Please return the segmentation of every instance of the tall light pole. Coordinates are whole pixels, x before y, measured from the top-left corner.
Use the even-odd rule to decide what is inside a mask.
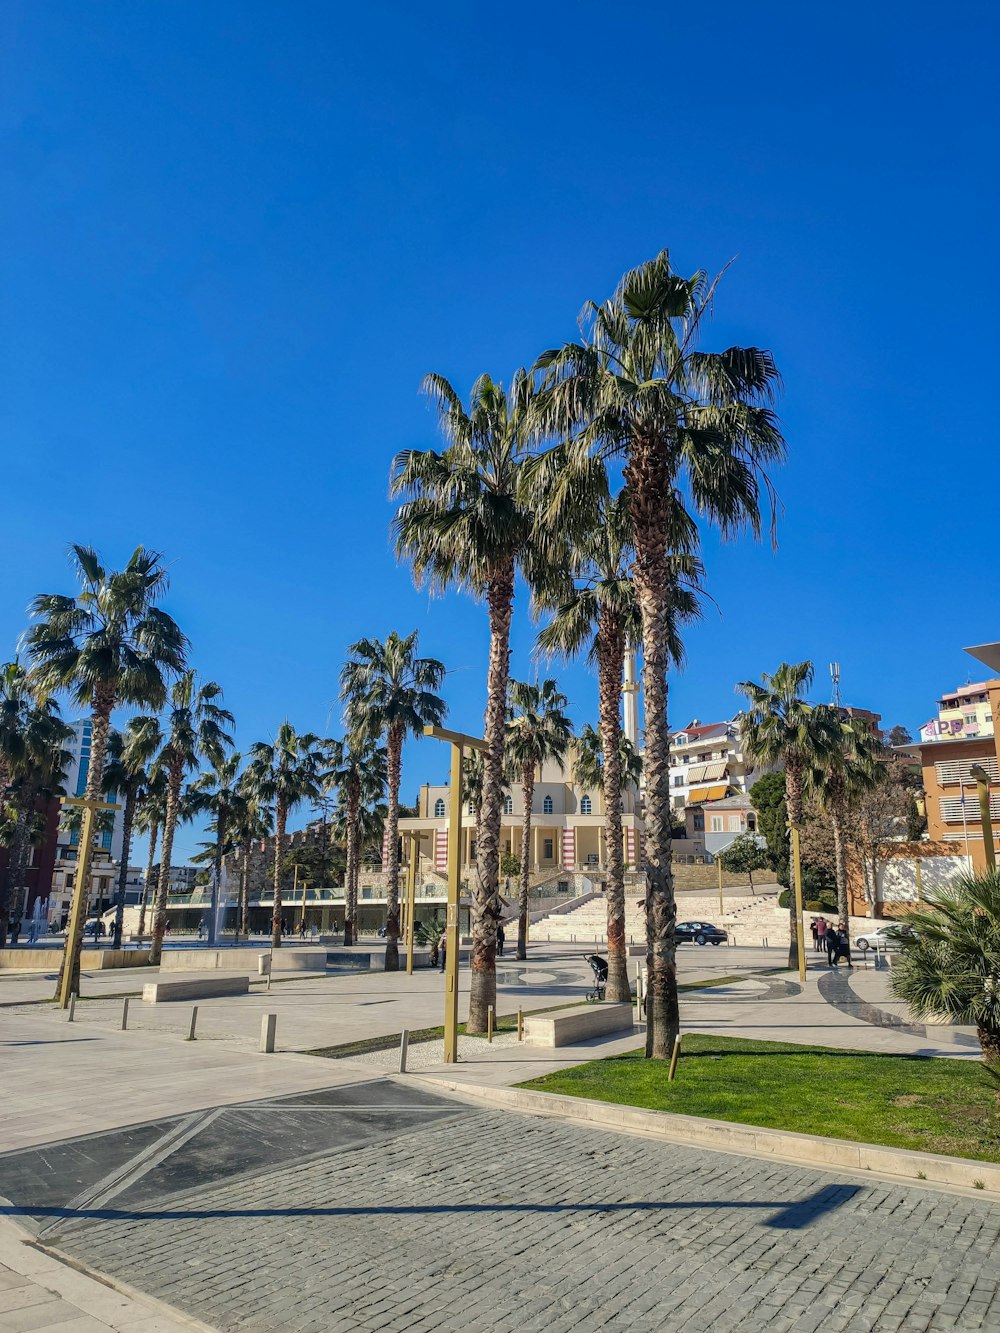
[[[486,751],[488,747],[484,740],[428,724],[424,729],[424,735],[449,742],[451,749],[448,841],[447,845],[448,891],[446,923],[446,969],[444,1063],[457,1063],[458,1013],[459,915],[461,862],[462,788],[462,764],[464,749]]]
[[[996,861],[994,844],[992,832],[992,819],[990,805],[989,784],[990,780],[988,775],[982,766],[978,764],[973,764],[970,769],[971,775],[976,782],[979,801],[983,835],[985,856],[988,870],[996,870]]]

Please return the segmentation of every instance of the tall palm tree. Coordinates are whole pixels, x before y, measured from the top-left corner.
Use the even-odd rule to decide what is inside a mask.
[[[282,941],[282,885],[287,817],[302,802],[315,800],[321,793],[325,777],[325,751],[319,737],[312,733],[297,734],[289,722],[285,721],[280,726],[274,742],[258,742],[251,746],[248,781],[258,802],[264,805],[273,805],[275,813],[273,879],[272,948],[280,948]]]
[[[95,551],[87,546],[72,545],[71,553],[82,588],[76,595],[40,594],[29,605],[34,621],[24,637],[34,679],[44,691],[68,690],[76,704],[91,709],[91,745],[85,799],[101,800],[106,744],[113,711],[119,704],[158,709],[165,703],[168,679],[185,668],[187,641],[174,620],[156,605],[169,586],[162,555],[139,546],[122,571],[108,571]],[[73,991],[79,990],[79,955],[85,914],[80,913],[76,939],[68,931],[56,994],[58,998],[64,968],[70,965]],[[77,873],[78,890],[85,894],[90,881],[91,847],[81,847]]]
[[[199,776],[188,788],[188,803],[193,815],[208,813],[211,817],[210,827],[215,834],[208,933],[208,945],[215,945],[217,938],[217,918],[223,859],[235,843],[234,830],[243,811],[244,798],[241,786],[241,755],[235,752],[230,754],[222,753],[209,757],[210,769]]]
[[[838,720],[830,727],[835,742],[823,766],[811,771],[808,784],[814,789],[830,819],[833,836],[835,873],[838,903],[838,929],[846,934],[849,930],[849,911],[847,861],[847,840],[849,808],[857,799],[875,788],[886,777],[885,760],[886,752],[878,736],[856,719],[846,722]]]
[[[392,631],[384,642],[363,638],[349,647],[350,657],[341,671],[341,696],[345,703],[345,722],[350,733],[361,740],[386,740],[388,794],[386,831],[387,867],[385,970],[399,970],[399,862],[398,829],[402,747],[407,737],[422,734],[424,725],[438,725],[447,713],[446,705],[436,692],[444,682],[445,668],[439,660],[417,657],[417,630],[405,638]]]
[[[330,769],[329,782],[338,789],[339,799],[335,820],[338,836],[342,836],[346,847],[344,945],[353,945],[357,939],[357,917],[358,883],[365,830],[362,826],[365,812],[378,803],[384,793],[387,781],[387,756],[385,748],[372,741],[349,736],[343,740],[332,742],[329,754]]]
[[[462,773],[463,794],[466,800],[469,814],[473,819],[478,831],[481,809],[485,765],[482,751],[474,750],[463,754]]]
[[[62,721],[58,704],[51,696],[34,691],[27,672],[16,660],[0,666],[0,823],[3,827],[0,838],[9,848],[7,869],[0,879],[0,942],[9,928],[11,887],[22,887],[32,833],[32,823],[39,797],[56,790],[70,756],[62,747],[73,731]]]
[[[652,1055],[667,1059],[679,1028],[675,956],[676,907],[672,871],[667,673],[669,664],[670,532],[679,493],[727,537],[748,526],[756,535],[761,528],[760,491],[773,492],[764,467],[783,458],[784,444],[772,406],[780,378],[770,353],[756,348],[731,348],[717,354],[697,350],[700,327],[713,302],[718,279],[710,283],[702,271],[687,279],[674,272],[666,250],[624,276],[609,301],[583,307],[580,340],[542,354],[535,366],[545,373],[537,414],[543,430],[569,441],[576,456],[622,457],[635,549],[634,581],[641,611],[645,724],[647,935],[651,953],[649,1017]]]
[[[115,919],[112,942],[114,949],[121,949],[129,860],[137,809],[149,781],[149,766],[156,752],[159,738],[157,724],[147,716],[130,719],[122,732],[112,729],[109,734],[106,752],[103,784],[105,795],[112,799],[119,795],[123,800],[122,821],[122,847],[115,903]]]
[[[137,933],[140,937],[145,933],[147,909],[152,904],[157,879],[156,856],[159,834],[165,822],[167,799],[167,779],[164,770],[151,766],[146,787],[138,803],[134,820],[135,831],[148,835],[148,849]]]
[[[549,609],[552,618],[539,634],[539,647],[550,655],[557,653],[567,660],[585,649],[597,667],[599,691],[599,721],[603,755],[599,776],[604,802],[608,862],[607,923],[608,955],[607,997],[620,1002],[630,1000],[625,939],[624,851],[622,838],[621,703],[625,649],[642,639],[642,619],[633,576],[634,555],[627,496],[612,498],[598,493],[596,518],[575,539],[570,535],[567,563],[535,589],[535,609]],[[700,615],[697,593],[703,569],[696,555],[697,530],[679,504],[673,514],[668,568],[673,593],[667,604],[667,658],[679,665],[684,659],[679,625]]]
[[[532,810],[536,774],[546,760],[556,761],[562,769],[572,736],[572,724],[565,712],[568,700],[558,689],[554,679],[546,679],[539,685],[511,680],[509,690],[506,754],[507,769],[511,782],[520,780],[523,802],[517,951],[516,958],[526,959],[526,943],[529,887],[532,858],[531,849]]]
[[[735,688],[749,701],[750,707],[740,718],[741,748],[752,766],[763,768],[784,768],[786,780],[786,800],[789,828],[797,828],[802,824],[804,785],[809,771],[826,767],[837,753],[840,742],[840,721],[833,709],[808,703],[801,693],[811,685],[813,677],[812,662],[805,661],[795,664],[781,663],[773,674],[763,673],[761,683],[740,681]],[[793,892],[790,904],[789,967],[798,966],[798,934],[800,926]]]
[[[240,874],[236,934],[249,935],[249,889],[252,851],[255,843],[261,843],[261,848],[273,830],[273,810],[269,804],[261,801],[256,791],[252,773],[245,769],[239,783],[237,804],[232,819],[232,837],[240,852]]]
[[[164,719],[148,719],[157,728],[158,752],[154,764],[165,774],[167,795],[160,854],[160,869],[156,888],[150,956],[150,963],[158,964],[161,954],[166,922],[166,907],[174,834],[182,816],[188,812],[182,805],[185,778],[204,761],[219,764],[233,740],[227,729],[234,724],[233,715],[220,704],[224,693],[216,682],[199,683],[193,670],[183,672],[171,688],[168,707]]]
[[[517,571],[534,574],[545,557],[531,491],[530,448],[533,427],[534,383],[524,370],[517,371],[507,389],[484,374],[474,383],[467,409],[450,383],[439,375],[426,376],[422,389],[436,405],[447,446],[443,452],[408,450],[397,455],[392,465],[391,494],[403,500],[392,522],[398,557],[410,559],[416,584],[438,591],[456,587],[487,603],[490,635],[484,739],[487,746],[477,842],[476,877],[473,892],[473,942],[468,1032],[485,1032],[489,1006],[496,1003],[496,929],[501,916],[499,889],[499,858],[504,776],[504,756],[511,617]]]

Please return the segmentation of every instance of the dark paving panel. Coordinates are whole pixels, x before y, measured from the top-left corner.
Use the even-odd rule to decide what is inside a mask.
[[[128,1162],[147,1149],[179,1122],[173,1118],[25,1150],[0,1156],[0,1195],[28,1213],[52,1207],[61,1207],[108,1176],[124,1167]]]

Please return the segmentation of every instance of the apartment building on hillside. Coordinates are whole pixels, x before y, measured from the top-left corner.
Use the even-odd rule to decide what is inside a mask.
[[[756,770],[746,762],[739,743],[739,713],[731,719],[705,724],[696,719],[671,736],[671,806],[674,811],[683,811],[688,805],[720,800],[737,793],[745,793],[763,770]]]

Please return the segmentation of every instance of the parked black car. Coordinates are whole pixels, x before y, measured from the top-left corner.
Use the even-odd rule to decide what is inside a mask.
[[[703,946],[709,943],[716,946],[728,940],[728,935],[726,931],[710,923],[704,922],[685,922],[675,924],[675,934],[677,943],[690,942]]]

